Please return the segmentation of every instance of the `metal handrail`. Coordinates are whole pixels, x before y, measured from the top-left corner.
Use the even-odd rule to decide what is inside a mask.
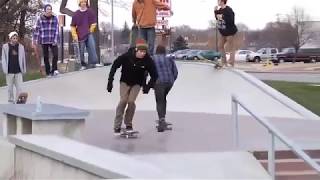
[[[302,159],[320,174],[320,166],[307,154],[303,151],[303,149],[296,144],[290,139],[281,132],[274,126],[269,122],[269,120],[263,117],[258,115],[259,114],[253,111],[255,110],[250,110],[247,105],[236,96],[232,94],[232,119],[234,123],[234,144],[237,149],[239,146],[239,131],[238,110],[238,105],[239,105],[252,116],[261,124],[266,128],[267,128],[269,133],[271,136],[271,143],[270,147],[268,151],[268,171],[271,176],[273,180],[275,179],[275,137],[276,137],[280,140],[292,150],[296,155]]]
[[[248,74],[240,70],[235,69],[231,69],[230,71],[235,73],[247,81],[251,84],[270,96],[271,97],[286,107],[290,109],[301,116],[308,119],[313,120],[320,120],[320,117],[312,112],[301,105],[297,103],[291,99],[285,96],[276,90],[267,85],[261,81],[256,79],[255,77]]]

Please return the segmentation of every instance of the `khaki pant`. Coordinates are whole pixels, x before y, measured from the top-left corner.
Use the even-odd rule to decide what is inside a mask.
[[[6,81],[8,88],[8,101],[9,103],[13,103],[16,102],[17,99],[15,99],[14,94],[14,86],[16,90],[16,98],[18,97],[21,92],[21,86],[23,82],[23,80],[22,73],[18,73],[16,74],[7,74],[6,77]]]
[[[120,101],[117,107],[116,111],[116,115],[114,123],[114,129],[121,128],[124,112],[126,108],[126,110],[124,118],[124,122],[126,126],[132,126],[132,122],[136,107],[135,102],[136,99],[140,91],[141,87],[140,85],[128,86],[126,83],[122,82],[120,84]]]
[[[234,43],[235,35],[231,36],[219,36],[218,43],[218,47],[219,51],[221,54],[222,64],[225,65],[227,64],[226,57],[226,52],[229,52],[230,54],[230,58],[228,63],[234,66],[235,56],[235,47]]]

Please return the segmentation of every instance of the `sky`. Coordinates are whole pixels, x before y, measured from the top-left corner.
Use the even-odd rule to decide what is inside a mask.
[[[320,13],[318,13],[320,5],[320,0],[228,0],[228,5],[234,10],[236,23],[243,23],[253,30],[258,29],[263,29],[266,23],[277,20],[277,14],[283,16],[286,14],[290,14],[295,6],[303,8],[307,14],[311,17],[311,20],[320,20]],[[168,19],[170,26],[174,26],[187,25],[195,29],[205,29],[209,27],[209,21],[214,18],[213,13],[214,6],[217,4],[217,0],[171,0],[174,15]],[[114,20],[115,26],[121,28],[126,20],[131,26],[131,5],[134,0],[123,0],[129,3],[128,9],[118,8],[114,8]],[[99,3],[99,7],[110,16],[100,16],[98,21],[111,22],[111,10],[110,6],[104,3]],[[78,7],[75,0],[69,0],[67,7],[75,11]],[[58,14],[59,5],[55,5],[54,8]],[[68,19],[66,24],[70,24],[69,19]],[[105,0],[101,0],[100,2],[107,1]]]

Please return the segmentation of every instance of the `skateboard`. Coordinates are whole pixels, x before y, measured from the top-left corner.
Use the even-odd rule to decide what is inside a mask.
[[[23,93],[20,93],[17,99],[17,100],[16,104],[25,104],[27,100],[28,96],[29,95],[25,92],[21,92]]]
[[[214,68],[217,69],[221,69],[223,67],[222,64],[218,63],[220,62],[215,62],[214,64]]]
[[[122,129],[120,133],[120,137],[129,139],[130,138],[137,138],[139,133],[138,131],[128,131],[124,129]]]
[[[158,132],[163,132],[167,130],[172,130],[172,123],[171,123],[164,121],[157,121],[157,123],[158,123],[156,127]]]

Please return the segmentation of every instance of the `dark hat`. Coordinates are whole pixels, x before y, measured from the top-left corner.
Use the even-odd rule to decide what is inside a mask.
[[[145,40],[140,38],[139,37],[136,41],[136,48],[139,50],[148,50],[148,46]]]
[[[51,7],[52,10],[52,5],[48,4],[47,4],[45,5],[44,6],[44,11],[46,11],[47,7]]]

